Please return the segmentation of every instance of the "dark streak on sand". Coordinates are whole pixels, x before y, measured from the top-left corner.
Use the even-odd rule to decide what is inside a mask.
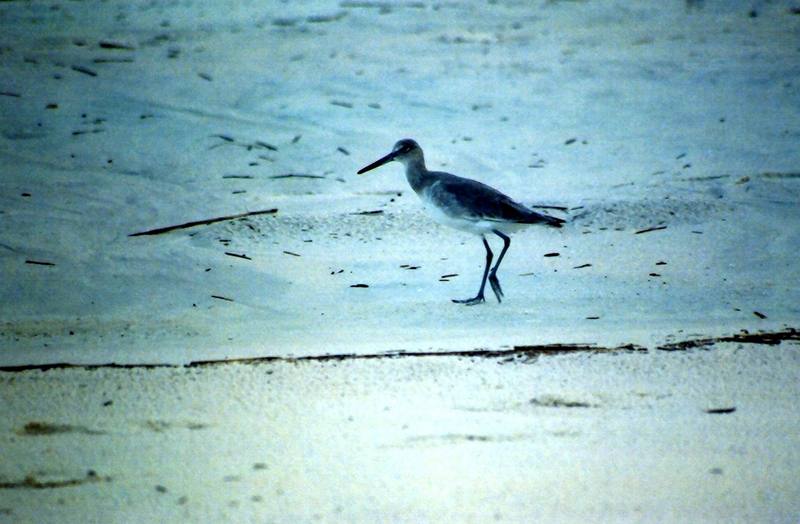
[[[785,331],[773,332],[749,333],[745,332],[733,335],[713,338],[690,339],[685,341],[666,344],[657,347],[656,349],[663,351],[681,351],[694,348],[704,348],[712,345],[718,343],[732,342],[771,345],[776,345],[784,341],[800,341],[800,331],[794,328],[787,328]]]
[[[725,408],[714,408],[705,410],[706,413],[711,414],[728,414],[732,413],[736,411],[736,407],[727,407]]]
[[[247,260],[251,260],[253,259],[245,254],[240,254],[232,252],[225,252],[225,255],[232,256],[230,257],[235,257]]]
[[[116,42],[110,41],[99,41],[99,47],[103,49],[118,50],[129,50],[131,51],[136,49],[131,46],[124,44]]]
[[[45,261],[41,261],[26,259],[25,262],[27,264],[37,265],[48,266],[55,266],[55,263]]]
[[[0,482],[0,489],[48,489],[79,486],[88,483],[109,482],[112,480],[110,476],[100,476],[93,470],[88,470],[84,477],[63,479],[64,480],[50,480],[46,481],[40,480],[33,474],[27,475],[23,480],[17,481],[6,481]]]
[[[667,228],[667,226],[656,226],[654,227],[647,228],[639,230],[638,230],[633,234],[641,234],[650,232],[654,231],[663,230]]]
[[[279,179],[296,178],[319,179],[323,179],[326,177],[319,175],[305,174],[291,173],[286,174],[269,176],[270,179]]]
[[[201,225],[207,225],[222,221],[227,221],[257,215],[278,213],[277,207],[272,209],[255,211],[226,216],[212,218],[203,220],[193,221],[181,224],[154,229],[135,233],[128,235],[130,237],[149,235],[156,235],[166,233],[174,230],[190,228]]]
[[[106,434],[104,431],[94,430],[84,426],[77,426],[66,424],[56,424],[45,422],[34,421],[26,423],[23,428],[19,429],[16,433],[21,436],[38,436],[71,433],[78,433],[88,435],[102,435]]]
[[[98,364],[81,364],[59,363],[0,367],[2,372],[47,371],[55,369],[78,368],[89,370],[103,368],[138,369],[169,368],[189,368],[231,364],[256,364],[282,362],[297,363],[305,361],[318,362],[335,361],[410,358],[437,358],[446,357],[510,359],[519,358],[528,360],[543,355],[552,355],[579,352],[602,353],[635,352],[647,352],[647,348],[632,343],[613,347],[598,346],[593,344],[557,344],[527,345],[515,346],[509,349],[484,349],[441,351],[421,351],[413,352],[397,351],[382,353],[370,353],[360,354],[352,353],[313,355],[297,357],[285,356],[274,356],[194,361],[187,364],[120,364],[116,363]],[[783,331],[774,332],[748,333],[712,338],[694,339],[658,346],[654,349],[665,351],[680,351],[692,348],[705,347],[718,343],[731,342],[772,345],[777,345],[784,341],[800,342],[800,332],[795,328],[788,328]],[[224,297],[212,296],[219,299],[233,301]]]
[[[71,68],[72,70],[92,77],[96,77],[97,73],[94,71],[90,69],[83,66],[77,65],[72,65]]]

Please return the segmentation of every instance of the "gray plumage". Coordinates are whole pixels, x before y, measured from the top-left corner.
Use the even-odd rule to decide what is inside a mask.
[[[480,235],[486,250],[486,264],[480,289],[476,297],[464,300],[454,300],[454,302],[474,305],[485,301],[484,290],[487,278],[499,302],[504,297],[496,272],[510,244],[509,234],[526,225],[541,225],[560,228],[565,220],[535,212],[499,191],[483,183],[443,172],[427,171],[422,150],[416,142],[410,139],[403,139],[396,143],[391,153],[359,170],[359,175],[392,161],[400,162],[405,165],[407,179],[411,187],[421,198],[426,209],[436,221],[452,227]],[[484,235],[491,232],[503,239],[504,245],[495,265],[491,267],[493,253]]]

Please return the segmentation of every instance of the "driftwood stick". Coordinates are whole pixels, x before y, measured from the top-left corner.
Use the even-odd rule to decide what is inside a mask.
[[[530,205],[532,206],[527,206],[533,209],[544,209],[557,210],[567,212],[569,208],[562,206],[540,205]]]
[[[266,214],[273,214],[277,212],[277,208],[272,209],[248,212],[234,215],[218,217],[208,219],[189,222],[181,224],[154,229],[130,234],[129,237],[149,235],[156,235],[166,233],[174,230],[190,228],[201,225],[207,225],[223,221],[227,221],[250,216]]]

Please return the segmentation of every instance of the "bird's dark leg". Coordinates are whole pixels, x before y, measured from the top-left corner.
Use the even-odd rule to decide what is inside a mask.
[[[504,256],[510,245],[510,237],[497,230],[492,231],[503,239],[504,245],[495,265],[491,270],[489,276],[489,282],[497,298],[498,302],[502,302],[503,292],[496,274],[499,266],[502,261]]]
[[[493,257],[493,254],[485,237],[481,236],[486,250],[486,264],[482,279],[481,285],[477,296],[473,298],[463,300],[453,299],[453,302],[468,305],[473,305],[481,303],[485,301],[484,294],[484,290]]]

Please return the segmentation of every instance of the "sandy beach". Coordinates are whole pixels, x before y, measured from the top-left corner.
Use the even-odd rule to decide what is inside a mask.
[[[797,522],[800,518],[800,285],[800,6],[790,1],[645,3],[608,1],[227,3],[0,1],[0,522]],[[560,230],[532,227],[516,234],[499,272],[506,298],[470,307],[450,302],[476,293],[485,259],[481,239],[433,223],[396,164],[355,175],[406,136],[422,144],[429,167],[476,179],[568,222]]]

